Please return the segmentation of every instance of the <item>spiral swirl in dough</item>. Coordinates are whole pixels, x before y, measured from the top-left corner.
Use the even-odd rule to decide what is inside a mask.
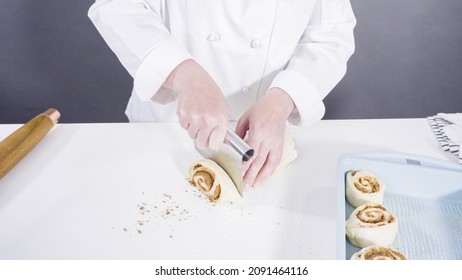
[[[398,232],[398,222],[396,217],[392,212],[388,210],[381,204],[367,203],[355,209],[346,222],[346,235],[351,244],[357,247],[364,248],[370,246],[389,246],[394,240]]]
[[[346,197],[348,202],[354,207],[358,207],[366,203],[383,203],[384,192],[385,188],[385,184],[380,180],[373,174],[367,171],[363,170],[357,171],[352,171],[347,174],[346,181]]]
[[[234,202],[240,199],[241,197],[231,178],[227,174],[220,166],[210,159],[203,159],[191,165],[189,169],[190,178],[189,182],[198,188],[208,197],[211,202]]]
[[[369,246],[352,255],[350,259],[353,260],[406,260],[406,257],[400,252],[396,250],[387,247],[377,246]]]

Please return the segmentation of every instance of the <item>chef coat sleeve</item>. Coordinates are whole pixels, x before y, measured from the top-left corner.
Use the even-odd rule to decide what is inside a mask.
[[[325,110],[323,99],[345,75],[347,61],[354,52],[354,40],[353,31],[356,21],[349,0],[320,0],[301,38],[285,68],[277,74],[269,88],[277,87],[288,93],[294,102],[296,107],[288,118],[289,123],[302,126],[313,124],[323,117]]]
[[[134,89],[139,98],[146,101],[151,99],[163,84],[172,70],[184,60],[191,58],[191,54],[179,44],[172,39],[168,30],[161,19],[161,1],[150,1],[150,5],[141,0],[96,0],[88,12],[89,17],[106,42],[130,74],[134,79]]]

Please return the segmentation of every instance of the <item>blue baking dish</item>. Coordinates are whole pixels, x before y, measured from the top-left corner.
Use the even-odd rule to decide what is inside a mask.
[[[390,210],[397,216],[399,223],[398,235],[391,247],[404,253],[408,259],[462,259],[462,165],[455,163],[418,155],[398,153],[352,153],[341,156],[338,161],[338,166],[337,249],[337,259],[349,259],[352,254],[360,250],[350,244],[345,235],[345,222],[354,209],[345,199],[345,180],[347,172],[354,170],[368,170],[384,181],[386,186],[383,205]]]

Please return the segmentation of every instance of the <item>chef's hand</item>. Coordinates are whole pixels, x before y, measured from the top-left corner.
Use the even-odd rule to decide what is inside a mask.
[[[269,177],[275,171],[281,160],[283,149],[286,120],[295,106],[291,98],[286,92],[279,88],[271,88],[267,94],[245,112],[239,120],[236,129],[236,133],[243,139],[248,131],[248,144],[255,150],[254,157],[244,165],[245,172],[243,185],[245,189],[257,185]]]
[[[191,138],[195,139],[198,146],[202,148],[210,148],[216,150],[223,144],[226,134],[229,117],[229,110],[223,95],[216,83],[205,70],[198,63],[191,59],[184,61],[174,69],[165,82],[164,86],[173,90],[178,94],[178,100],[177,113],[181,126],[187,131]]]

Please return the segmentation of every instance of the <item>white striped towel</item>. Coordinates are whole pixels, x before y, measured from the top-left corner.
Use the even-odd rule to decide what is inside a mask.
[[[427,117],[427,118],[432,129],[442,149],[446,151],[450,152],[458,157],[460,165],[462,162],[462,154],[461,150],[462,142],[462,113],[448,114],[442,113],[436,114],[438,115]]]

